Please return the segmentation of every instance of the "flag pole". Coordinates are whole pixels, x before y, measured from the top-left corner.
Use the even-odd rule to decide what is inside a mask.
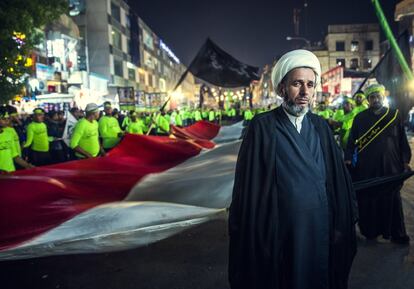
[[[394,51],[403,71],[408,80],[414,80],[414,77],[410,67],[409,66],[392,32],[388,22],[383,12],[381,5],[378,0],[371,0],[376,12],[376,14],[379,20],[379,22],[385,34],[385,35]]]
[[[171,95],[180,85],[183,82],[187,75],[190,70],[191,64],[190,65],[182,75],[172,91],[169,94],[167,99],[161,107],[159,111],[160,114],[164,110],[168,103],[171,99]],[[152,116],[151,119],[151,123],[146,135],[149,135],[154,125],[154,120]],[[156,120],[157,116],[155,119]]]
[[[353,98],[354,98],[357,92],[362,90],[362,89],[370,77],[375,73],[378,68],[382,63],[384,60],[392,50],[392,48],[389,48],[385,53],[381,59],[379,61],[375,67],[370,71],[368,75],[360,85],[352,97]],[[399,41],[402,36],[403,38],[404,33],[403,33],[399,35],[398,40]]]

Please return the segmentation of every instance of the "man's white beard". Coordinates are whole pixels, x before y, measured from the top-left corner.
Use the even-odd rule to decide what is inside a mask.
[[[285,100],[282,104],[282,106],[289,114],[297,117],[305,115],[309,110],[309,104],[306,106],[297,105],[293,100],[287,99],[289,100]]]

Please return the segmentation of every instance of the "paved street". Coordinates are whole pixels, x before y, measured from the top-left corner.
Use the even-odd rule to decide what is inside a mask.
[[[147,289],[167,288],[172,289],[207,289],[228,288],[226,276],[227,258],[227,243],[226,220],[217,220],[200,226],[194,229],[152,245],[128,251],[94,255],[76,255],[51,257],[38,259],[4,262],[0,262],[0,281],[3,289],[58,289],[130,289],[134,288]],[[375,242],[368,242],[359,237],[359,250],[353,266],[350,281],[350,289],[414,289],[414,241],[410,247],[395,245],[383,240]],[[414,240],[414,177],[405,183],[402,194],[404,201],[407,228],[412,240]]]

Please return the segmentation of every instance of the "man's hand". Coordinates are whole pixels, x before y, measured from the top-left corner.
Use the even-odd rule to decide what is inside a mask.
[[[350,160],[345,160],[345,164],[349,166],[353,164],[352,163]]]

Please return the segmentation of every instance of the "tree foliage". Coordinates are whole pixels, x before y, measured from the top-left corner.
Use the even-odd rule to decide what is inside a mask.
[[[0,0],[0,103],[5,103],[21,92],[25,79],[30,71],[30,55],[36,45],[40,43],[42,35],[39,31],[47,24],[51,22],[67,11],[68,4],[68,0]]]

